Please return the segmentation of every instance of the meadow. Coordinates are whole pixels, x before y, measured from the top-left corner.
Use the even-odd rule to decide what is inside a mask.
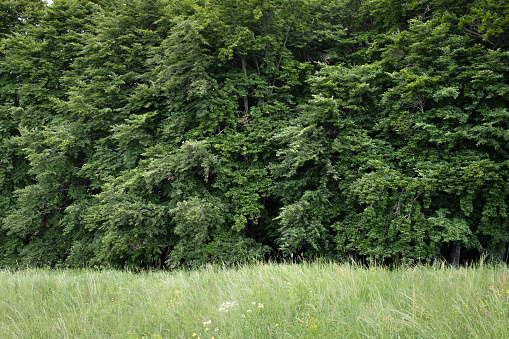
[[[109,270],[52,270],[46,269],[6,270],[0,271],[0,338],[280,338],[509,338],[509,269],[506,265],[465,267],[454,269],[443,266],[403,268],[391,270],[377,266],[368,268],[338,264],[318,262],[297,264],[260,264],[229,268],[211,266],[196,270],[134,272]]]

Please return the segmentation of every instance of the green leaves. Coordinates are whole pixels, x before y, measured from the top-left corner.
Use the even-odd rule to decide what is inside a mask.
[[[171,0],[123,1],[55,0],[50,7],[38,2],[21,3],[5,0],[0,5],[7,15],[0,19],[0,231],[0,264],[20,262],[36,265],[132,265],[165,267],[198,266],[209,262],[242,263],[269,254],[279,256],[351,255],[391,262],[431,260],[450,245],[490,251],[507,238],[508,74],[509,57],[504,23],[507,5],[499,1],[454,2],[338,1],[307,0],[289,1]]]

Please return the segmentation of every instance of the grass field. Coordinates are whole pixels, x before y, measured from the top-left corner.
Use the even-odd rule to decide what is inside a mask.
[[[194,271],[156,272],[135,273],[118,271],[70,270],[42,270],[0,271],[0,338],[273,338],[504,338],[509,338],[509,269],[505,266],[485,266],[451,269],[444,267],[423,267],[389,270],[380,267],[364,268],[326,263],[305,264],[260,264],[231,269],[208,267]]]

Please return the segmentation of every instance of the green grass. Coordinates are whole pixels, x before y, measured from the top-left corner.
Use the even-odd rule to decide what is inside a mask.
[[[139,274],[118,271],[68,270],[44,270],[0,271],[0,338],[253,338],[505,338],[509,338],[509,269],[505,266],[486,266],[451,269],[443,267],[422,267],[392,270],[375,267],[369,269],[326,263],[284,265],[262,264],[232,269],[209,267],[197,271],[147,272]]]

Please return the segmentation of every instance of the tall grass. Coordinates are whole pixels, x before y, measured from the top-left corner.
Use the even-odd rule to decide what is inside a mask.
[[[509,338],[509,269],[505,266],[485,266],[451,269],[444,267],[423,267],[389,270],[379,267],[364,268],[326,263],[305,264],[261,264],[233,269],[209,267],[194,271],[156,272],[135,273],[116,271],[70,270],[44,270],[0,271],[0,337],[6,338],[287,338]]]

